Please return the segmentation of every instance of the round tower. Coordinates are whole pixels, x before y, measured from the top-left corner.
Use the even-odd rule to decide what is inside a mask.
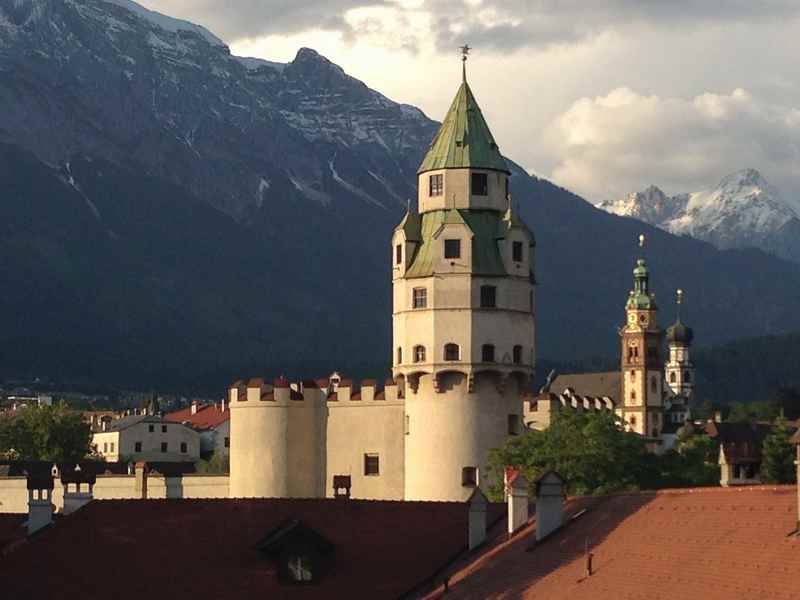
[[[669,359],[665,366],[666,382],[673,396],[677,396],[689,401],[694,388],[694,367],[690,359],[690,350],[694,335],[692,329],[681,322],[680,309],[683,302],[683,291],[679,289],[677,295],[678,314],[675,323],[667,329],[667,340],[669,351]]]
[[[406,419],[404,496],[408,500],[463,500],[486,481],[488,452],[522,429],[522,395],[534,373],[534,235],[514,212],[508,192],[509,171],[465,78],[418,172],[418,213],[408,212],[393,234],[392,245],[393,283],[393,373],[405,396]]]
[[[258,498],[276,498],[289,496],[288,465],[289,461],[288,442],[289,419],[288,400],[288,383],[281,380],[275,380],[272,392],[266,393],[263,379],[252,379],[246,383],[238,382],[232,386],[229,392],[230,420],[230,477],[229,481],[230,497],[237,498],[253,497]]]

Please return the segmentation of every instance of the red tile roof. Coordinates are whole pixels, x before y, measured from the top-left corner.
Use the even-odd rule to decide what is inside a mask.
[[[261,598],[266,599],[396,598],[418,585],[466,547],[469,509],[465,503],[423,502],[387,502],[344,500],[297,500],[251,499],[245,500],[159,500],[95,501],[61,520],[53,527],[30,539],[0,561],[0,587],[3,597],[35,599],[60,598],[139,600],[146,597],[185,600]],[[257,542],[287,518],[298,519],[334,544],[333,567],[318,585],[296,587],[278,583],[274,562],[255,549]]]
[[[181,410],[166,414],[164,418],[168,421],[181,423],[186,422],[193,428],[199,430],[205,430],[214,428],[229,420],[230,416],[230,412],[228,408],[223,411],[219,405],[215,404],[198,406],[196,414],[191,414],[191,406]]]
[[[763,599],[798,599],[797,574],[800,570],[800,539],[789,535],[797,526],[797,492],[795,487],[712,488],[627,494],[570,500],[566,511],[574,515],[584,508],[588,510],[538,545],[534,545],[536,524],[532,523],[517,535],[489,549],[453,574],[446,599],[488,599],[511,598],[559,600],[673,600],[677,598],[710,600]],[[593,576],[585,577],[585,544],[588,539],[593,556]],[[441,598],[441,586],[426,598]]]

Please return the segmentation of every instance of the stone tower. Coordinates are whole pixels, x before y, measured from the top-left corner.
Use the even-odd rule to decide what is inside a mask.
[[[392,238],[393,320],[393,374],[405,396],[406,417],[404,497],[408,500],[465,500],[477,484],[486,483],[488,451],[521,429],[522,395],[534,373],[534,235],[513,211],[508,189],[510,172],[465,78],[418,171],[418,212],[409,211],[395,230]]]
[[[621,340],[622,397],[619,409],[622,417],[632,431],[636,431],[654,442],[660,437],[663,424],[663,360],[661,354],[663,331],[658,327],[655,296],[649,289],[649,273],[644,259],[640,257],[633,272],[634,278],[634,288],[630,293],[626,305],[626,325],[620,330]]]
[[[690,349],[693,339],[693,330],[681,322],[680,311],[675,323],[667,329],[667,340],[669,352],[669,359],[665,367],[666,382],[672,394],[683,398],[686,402],[690,400],[694,386],[694,367],[690,359]],[[679,311],[683,298],[683,291],[678,289],[678,307]]]

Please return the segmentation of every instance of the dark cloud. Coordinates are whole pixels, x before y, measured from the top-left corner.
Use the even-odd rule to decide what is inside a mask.
[[[152,9],[202,24],[227,41],[273,34],[291,34],[310,29],[341,31],[350,42],[365,34],[375,35],[375,23],[348,23],[343,16],[348,10],[369,7],[393,8],[400,16],[394,28],[408,27],[406,32],[393,31],[393,38],[404,37],[406,46],[428,33],[416,30],[402,14],[417,11],[426,12],[432,17],[434,41],[439,48],[448,49],[466,40],[483,48],[501,51],[528,46],[546,46],[580,41],[607,30],[624,29],[631,26],[698,28],[735,23],[747,23],[790,18],[800,14],[800,2],[792,0],[484,0],[478,3],[461,0],[428,0],[418,7],[410,8],[397,0],[230,0],[222,3],[218,0],[142,0]]]

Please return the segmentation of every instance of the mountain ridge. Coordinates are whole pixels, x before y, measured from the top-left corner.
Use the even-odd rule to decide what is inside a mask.
[[[0,285],[11,292],[0,300],[0,374],[46,374],[143,385],[205,381],[218,386],[244,375],[317,376],[340,368],[354,375],[381,376],[390,369],[390,235],[416,191],[416,170],[438,126],[418,109],[390,101],[309,48],[300,50],[292,62],[280,67],[239,59],[194,31],[166,31],[117,5],[95,0],[0,0],[0,16],[15,27],[0,29],[0,180],[5,191],[0,240]],[[539,356],[556,359],[615,353],[640,231],[648,236],[647,256],[658,298],[670,298],[677,287],[685,289],[699,344],[800,329],[800,267],[752,250],[719,251],[707,244],[602,212],[569,191],[528,175],[510,160],[515,205],[537,237],[537,344]],[[662,323],[670,322],[672,309],[662,301]],[[32,21],[25,16],[35,9],[40,17]]]

